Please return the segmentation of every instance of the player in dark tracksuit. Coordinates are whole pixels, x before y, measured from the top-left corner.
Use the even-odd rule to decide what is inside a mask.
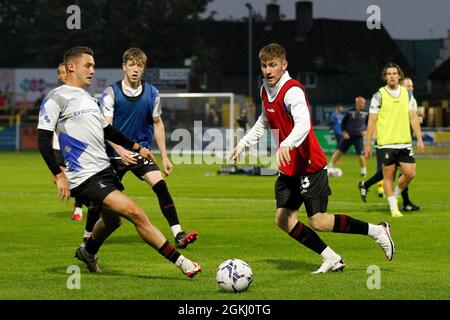
[[[332,156],[329,165],[332,170],[341,156],[341,155],[346,153],[349,148],[353,145],[358,158],[361,170],[361,176],[367,176],[367,171],[365,159],[363,152],[363,137],[367,128],[368,112],[364,111],[365,104],[365,100],[362,96],[355,99],[355,109],[348,111],[344,116],[342,121],[343,139],[338,148]]]

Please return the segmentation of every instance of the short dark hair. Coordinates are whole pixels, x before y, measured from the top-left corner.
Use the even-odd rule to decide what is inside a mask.
[[[404,74],[402,70],[399,65],[396,64],[391,62],[392,63],[388,63],[384,68],[381,77],[383,81],[386,81],[386,77],[387,69],[390,68],[396,68],[399,75],[399,82],[401,82],[404,78]]]
[[[80,57],[84,54],[88,54],[89,55],[94,56],[94,53],[92,49],[88,47],[82,46],[79,46],[71,48],[64,53],[64,58],[63,60],[65,65],[67,66],[68,61],[72,60],[71,59]]]

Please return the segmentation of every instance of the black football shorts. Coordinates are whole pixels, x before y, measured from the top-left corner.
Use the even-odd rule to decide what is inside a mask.
[[[380,155],[382,162],[385,166],[389,166],[393,164],[404,163],[415,163],[415,159],[413,149],[412,147],[409,147],[400,149],[386,148],[380,148],[380,151],[381,155]]]
[[[132,156],[137,160],[137,163],[133,165],[125,165],[121,159],[111,159],[112,165],[120,181],[121,181],[123,177],[128,171],[132,171],[135,176],[142,180],[144,175],[149,172],[155,171],[159,171],[159,167],[154,162],[143,157],[136,153]]]
[[[122,191],[124,188],[120,181],[116,175],[112,167],[106,169],[101,171],[93,176],[89,178],[77,187],[70,190],[72,197],[75,197],[81,201],[85,206],[90,207],[94,207],[98,206],[102,204],[104,199],[112,192],[116,190]]]
[[[285,208],[291,210],[298,210],[303,203],[305,204],[305,208],[309,218],[317,213],[323,213],[327,212],[328,196],[332,194],[329,185],[327,170],[323,169],[318,172],[310,175],[298,176],[293,177],[282,174],[280,174],[275,184],[275,195],[277,208]]]

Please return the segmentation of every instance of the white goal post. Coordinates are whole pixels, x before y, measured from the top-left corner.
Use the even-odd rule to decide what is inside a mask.
[[[164,105],[165,99],[181,99],[186,98],[184,99],[201,98],[205,99],[212,98],[222,98],[226,99],[229,104],[229,121],[228,125],[225,129],[231,129],[227,131],[228,135],[228,150],[232,150],[234,147],[234,124],[236,120],[235,117],[235,94],[230,92],[218,93],[161,93],[160,91],[159,95],[161,99],[161,104]],[[164,108],[163,111],[164,114]]]

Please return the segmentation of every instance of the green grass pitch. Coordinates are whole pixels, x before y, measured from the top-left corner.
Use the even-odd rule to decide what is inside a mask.
[[[59,202],[47,168],[37,152],[1,152],[0,157],[0,262],[0,299],[215,299],[222,300],[235,299],[250,300],[367,299],[372,300],[395,299],[450,299],[450,187],[450,160],[417,158],[417,176],[410,188],[411,199],[422,208],[419,212],[395,219],[390,217],[385,199],[377,198],[375,186],[371,190],[366,205],[361,201],[358,192],[359,170],[355,156],[350,155],[342,158],[340,166],[344,173],[342,178],[329,178],[333,194],[329,200],[329,213],[344,213],[375,224],[386,219],[390,224],[397,251],[392,263],[386,260],[382,251],[371,238],[357,235],[320,233],[322,239],[344,258],[347,266],[344,272],[319,275],[310,275],[321,263],[320,256],[302,246],[275,226],[274,177],[260,177],[215,175],[219,165],[177,165],[172,175],[166,179],[175,202],[183,228],[199,231],[199,240],[181,253],[203,265],[203,271],[193,279],[188,279],[173,265],[141,241],[131,223],[127,221],[110,237],[99,252],[99,264],[103,270],[103,274],[89,274],[83,264],[74,258],[74,250],[81,243],[85,220],[81,223],[70,220],[72,204]],[[254,281],[248,291],[240,294],[230,294],[219,292],[215,279],[215,268],[226,258],[239,258],[249,263],[254,273]],[[126,192],[142,206],[153,223],[173,242],[169,227],[160,212],[156,197],[146,184],[137,180],[131,173],[124,180]],[[80,289],[69,290],[66,285],[69,275],[66,270],[73,264],[81,267]],[[380,268],[381,289],[368,289],[367,282],[372,274],[367,272],[367,268],[374,265]],[[370,175],[374,172],[375,159],[371,158],[368,167]],[[306,223],[306,215],[302,207],[299,218]]]

